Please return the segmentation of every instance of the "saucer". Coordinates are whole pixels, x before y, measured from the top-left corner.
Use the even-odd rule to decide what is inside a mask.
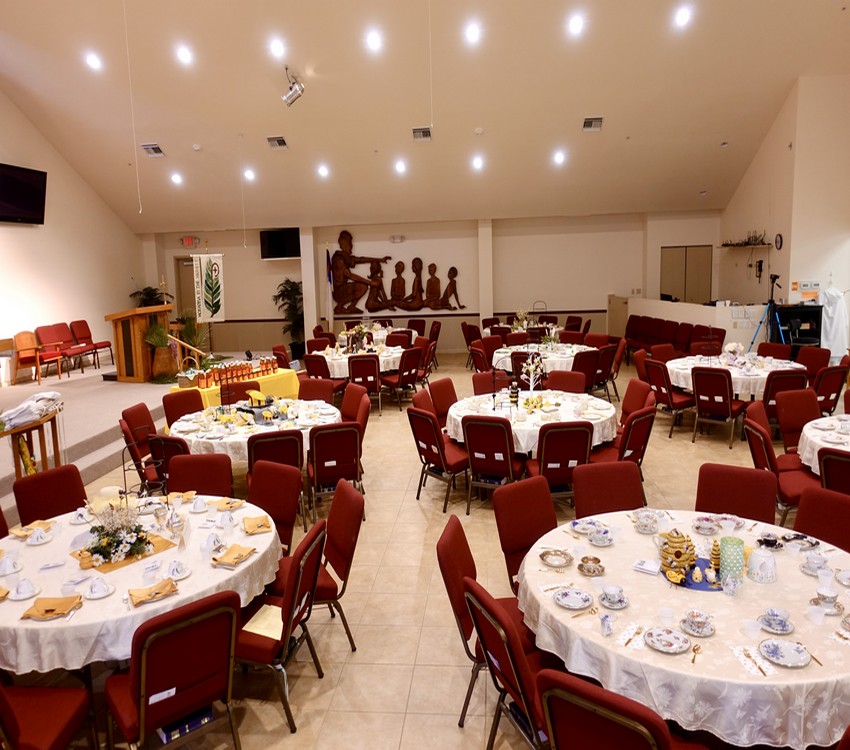
[[[605,608],[613,610],[619,610],[623,609],[629,605],[629,599],[624,595],[615,601],[610,601],[604,593],[598,596],[599,603]]]
[[[844,613],[844,605],[837,601],[833,605],[831,609],[827,609],[821,601],[816,596],[808,602],[812,605],[821,607],[823,610],[825,615],[830,616],[837,616]]]
[[[561,568],[569,566],[572,562],[573,558],[568,551],[560,549],[545,549],[539,553],[540,560],[547,566],[555,568]]]
[[[713,623],[709,622],[700,629],[690,625],[688,619],[682,619],[679,624],[682,630],[688,634],[697,637],[709,637],[715,634],[716,630]]]
[[[33,590],[30,594],[26,595],[20,595],[15,591],[10,591],[7,598],[12,601],[24,601],[32,598],[38,595],[41,591],[40,587],[34,585]]]
[[[113,584],[107,584],[107,588],[104,593],[96,594],[91,593],[90,589],[86,589],[82,594],[85,599],[92,600],[97,600],[105,598],[109,596],[115,592],[116,588]]]
[[[604,566],[598,563],[581,563],[577,566],[579,571],[579,572],[588,577],[594,577],[603,575],[605,571]]]
[[[800,564],[800,570],[807,575],[814,577],[818,577],[818,571],[821,570],[827,571],[832,569],[827,566],[822,566],[820,569],[812,568],[808,565],[808,561]]]
[[[609,535],[605,535],[601,540],[597,539],[595,541],[593,537],[587,537],[590,544],[597,547],[605,547],[610,546],[614,542],[613,538]]]
[[[771,624],[766,620],[765,615],[761,615],[756,619],[760,624],[762,629],[769,633],[773,634],[782,635],[789,634],[794,631],[794,626],[789,619],[785,621],[784,625]]]
[[[171,576],[172,580],[177,581],[181,581],[187,578],[191,575],[191,569],[187,567],[182,574],[178,575]]]

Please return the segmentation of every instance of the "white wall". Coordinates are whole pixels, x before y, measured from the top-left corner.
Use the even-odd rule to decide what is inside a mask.
[[[129,295],[135,287],[131,277],[143,278],[143,266],[140,240],[120,221],[71,166],[42,136],[4,94],[0,91],[0,161],[48,172],[45,225],[39,226],[0,223],[0,338],[12,337],[18,331],[31,330],[36,326],[77,319],[87,319],[96,339],[111,338],[111,326],[103,320],[104,315],[133,307]]]

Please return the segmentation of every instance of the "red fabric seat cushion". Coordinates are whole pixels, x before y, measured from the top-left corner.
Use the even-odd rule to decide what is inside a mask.
[[[805,489],[809,487],[821,487],[820,479],[812,473],[807,470],[799,471],[780,471],[778,478],[779,499],[786,505],[798,505],[802,494]]]
[[[336,581],[324,565],[319,567],[318,578],[314,596],[314,603],[319,603],[333,601],[337,599],[339,591],[339,587]]]
[[[457,473],[462,471],[468,467],[469,461],[468,452],[445,435],[444,436],[444,449],[446,465],[442,468],[450,473]]]
[[[795,453],[793,454],[778,454],[776,457],[776,461],[779,472],[794,471],[802,470],[804,466],[801,461],[800,456]]]
[[[81,724],[85,721],[89,707],[89,695],[85,689],[74,688],[8,687],[3,690],[20,727],[20,736],[16,747],[28,749],[33,748],[40,750],[64,750],[71,742]]]
[[[614,445],[607,445],[591,451],[590,459],[590,463],[606,462],[619,460],[619,447]]]

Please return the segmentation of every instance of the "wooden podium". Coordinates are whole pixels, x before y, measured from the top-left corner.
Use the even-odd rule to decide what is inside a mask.
[[[115,358],[118,382],[148,382],[151,378],[151,360],[150,347],[144,340],[144,336],[151,323],[159,321],[168,331],[168,313],[173,310],[173,305],[167,304],[132,309],[107,315],[103,319],[112,323],[115,348]]]

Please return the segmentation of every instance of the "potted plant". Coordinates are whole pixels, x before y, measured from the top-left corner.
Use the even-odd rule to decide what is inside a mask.
[[[130,297],[135,300],[137,307],[146,307],[162,305],[175,298],[172,295],[156,287],[147,286],[141,289],[138,289],[130,293]]]
[[[282,329],[284,334],[289,333],[291,337],[291,345],[292,359],[301,359],[305,353],[303,302],[302,282],[286,279],[278,285],[276,293],[272,296],[272,300],[283,314],[284,322]]]
[[[153,380],[162,382],[174,380],[178,369],[178,365],[168,339],[167,330],[160,322],[152,322],[144,335],[145,342],[154,348],[151,371]]]

